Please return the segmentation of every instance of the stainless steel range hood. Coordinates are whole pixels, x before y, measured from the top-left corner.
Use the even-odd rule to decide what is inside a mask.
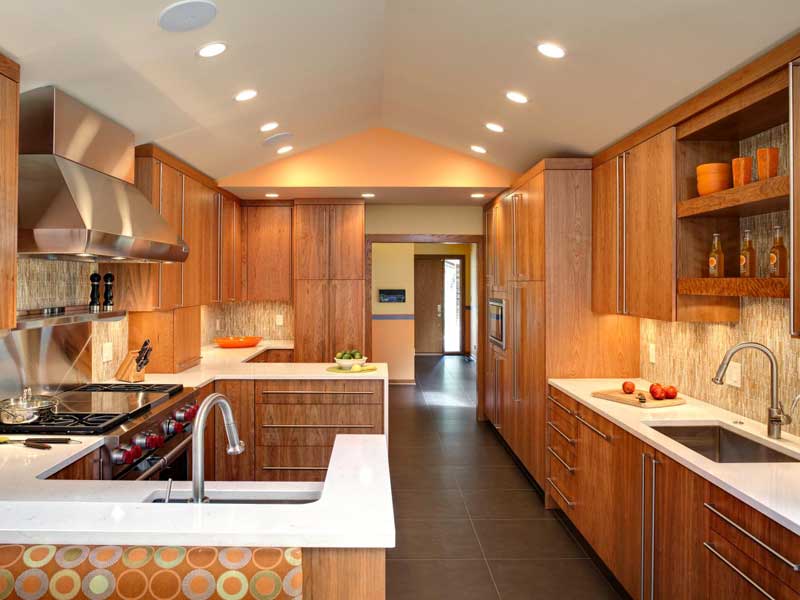
[[[185,243],[142,193],[132,184],[135,160],[133,134],[128,130],[50,85],[21,94],[20,108],[19,208],[18,254],[41,258],[92,261],[126,260],[134,262],[157,261],[181,262],[186,260],[189,250]]]

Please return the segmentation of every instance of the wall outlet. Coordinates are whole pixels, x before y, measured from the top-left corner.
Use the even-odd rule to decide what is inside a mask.
[[[216,331],[221,331],[222,327],[222,321],[219,319],[217,319],[216,322]]]
[[[725,377],[725,384],[738,388],[740,388],[742,383],[742,374],[741,363],[737,362],[731,362],[728,367]]]
[[[649,363],[651,364],[655,364],[656,362],[656,347],[654,343],[650,343],[648,346],[648,351]]]
[[[106,342],[102,344],[101,358],[103,363],[107,363],[113,361],[113,344],[110,342]]]
[[[281,327],[284,325],[284,318],[283,314],[277,314],[276,317],[276,326]]]

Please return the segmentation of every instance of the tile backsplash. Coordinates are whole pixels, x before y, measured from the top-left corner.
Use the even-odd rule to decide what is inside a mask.
[[[17,310],[34,310],[48,307],[88,305],[90,294],[89,276],[98,269],[95,264],[70,261],[54,261],[31,258],[18,258]]]
[[[266,339],[277,340],[293,340],[294,327],[293,322],[293,308],[291,304],[275,302],[242,302],[237,303],[203,306],[201,312],[201,340],[204,345],[213,343],[213,337],[252,335],[261,336]],[[283,315],[283,326],[277,325],[278,315]]]

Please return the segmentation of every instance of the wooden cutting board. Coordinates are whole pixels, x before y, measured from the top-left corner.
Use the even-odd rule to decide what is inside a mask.
[[[592,397],[621,403],[642,408],[663,408],[677,406],[686,404],[686,400],[680,396],[674,399],[656,400],[650,395],[649,391],[645,390],[636,389],[633,394],[626,394],[622,391],[618,389],[612,390],[605,390],[593,392]],[[637,397],[640,393],[648,400],[643,403],[639,401]]]

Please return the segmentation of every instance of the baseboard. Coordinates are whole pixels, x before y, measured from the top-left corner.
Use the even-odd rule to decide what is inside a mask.
[[[389,384],[392,385],[416,385],[416,381],[412,379],[389,379]]]

